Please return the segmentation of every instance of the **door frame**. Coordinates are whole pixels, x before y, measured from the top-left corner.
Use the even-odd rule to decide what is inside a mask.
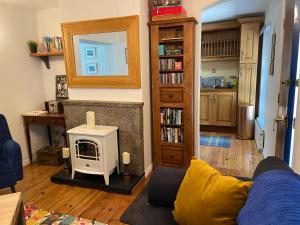
[[[278,108],[277,113],[278,117],[280,117],[288,112],[288,98],[289,86],[285,85],[285,81],[290,79],[291,64],[292,46],[292,42],[294,30],[294,16],[295,0],[289,0],[285,2],[285,17],[283,27],[284,32],[283,41],[283,47],[281,65],[281,71],[280,86],[278,100]],[[283,159],[285,154],[286,133],[287,129],[284,124],[279,122],[278,124],[277,122],[276,137],[275,154],[278,158]],[[274,124],[276,119],[274,118]]]

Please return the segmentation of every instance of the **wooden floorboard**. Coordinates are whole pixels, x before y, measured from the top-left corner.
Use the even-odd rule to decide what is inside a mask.
[[[122,224],[120,221],[120,217],[144,187],[148,181],[148,179],[144,179],[140,182],[135,190],[134,190],[132,195],[124,195],[111,193],[98,190],[73,186],[56,184],[50,181],[50,176],[63,169],[60,167],[54,167],[34,164],[24,167],[24,179],[17,184],[16,189],[22,192],[24,203],[28,205],[32,205],[39,208],[47,210],[53,210],[62,213],[89,219],[94,219],[100,222],[107,223],[111,225],[118,225]],[[11,193],[10,188],[0,189],[0,195]]]
[[[201,159],[205,161],[222,172],[225,175],[235,176],[252,177],[255,169],[258,164],[263,158],[262,154],[257,150],[256,145],[254,140],[243,140],[237,139],[235,133],[230,133],[202,132],[201,130],[201,134],[209,135],[224,136],[231,136],[231,144],[230,148],[215,147],[200,145],[200,155]]]
[[[60,171],[63,167],[55,167],[32,164],[24,168],[24,179],[17,184],[16,188],[23,193],[24,203],[30,205],[47,210],[52,210],[63,213],[88,219],[94,219],[100,222],[107,223],[111,225],[120,225],[120,217],[144,187],[149,179],[142,180],[134,191],[132,195],[129,196],[111,193],[93,189],[65,185],[55,184],[50,181],[50,176]],[[230,148],[223,148],[207,146],[200,146],[201,150],[200,154],[202,159],[221,171],[225,175],[251,177],[257,164],[262,160],[262,156],[257,150],[254,140],[240,140],[236,139],[234,134],[218,133],[205,132],[205,134],[231,136],[232,142]],[[0,195],[10,193],[10,189],[1,189]]]

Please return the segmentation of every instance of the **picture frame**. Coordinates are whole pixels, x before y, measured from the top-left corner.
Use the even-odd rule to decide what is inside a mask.
[[[269,75],[274,75],[274,65],[275,57],[276,41],[276,34],[275,31],[272,35],[271,51],[270,60],[269,71]]]
[[[97,63],[88,63],[87,66],[87,73],[90,75],[96,75],[98,72],[98,68]]]
[[[92,59],[96,58],[96,48],[90,47],[91,48],[86,48],[85,51],[85,57],[88,59]]]
[[[59,100],[64,100],[69,99],[68,92],[67,78],[66,75],[56,75],[56,99]]]

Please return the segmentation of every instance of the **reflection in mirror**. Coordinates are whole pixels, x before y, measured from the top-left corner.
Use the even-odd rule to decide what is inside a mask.
[[[74,35],[73,38],[74,48],[76,67],[76,75],[79,76],[128,76],[128,64],[127,45],[126,32],[124,31],[122,32],[100,33],[96,34]]]

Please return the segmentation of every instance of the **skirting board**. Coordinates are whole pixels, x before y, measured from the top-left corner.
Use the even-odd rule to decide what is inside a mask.
[[[30,159],[28,158],[26,159],[24,159],[23,162],[23,167],[24,167],[30,164]],[[35,155],[37,154],[33,155],[33,161],[34,163],[37,159],[37,155]]]
[[[151,163],[145,170],[145,178],[146,178],[152,173],[153,169],[153,164]]]

